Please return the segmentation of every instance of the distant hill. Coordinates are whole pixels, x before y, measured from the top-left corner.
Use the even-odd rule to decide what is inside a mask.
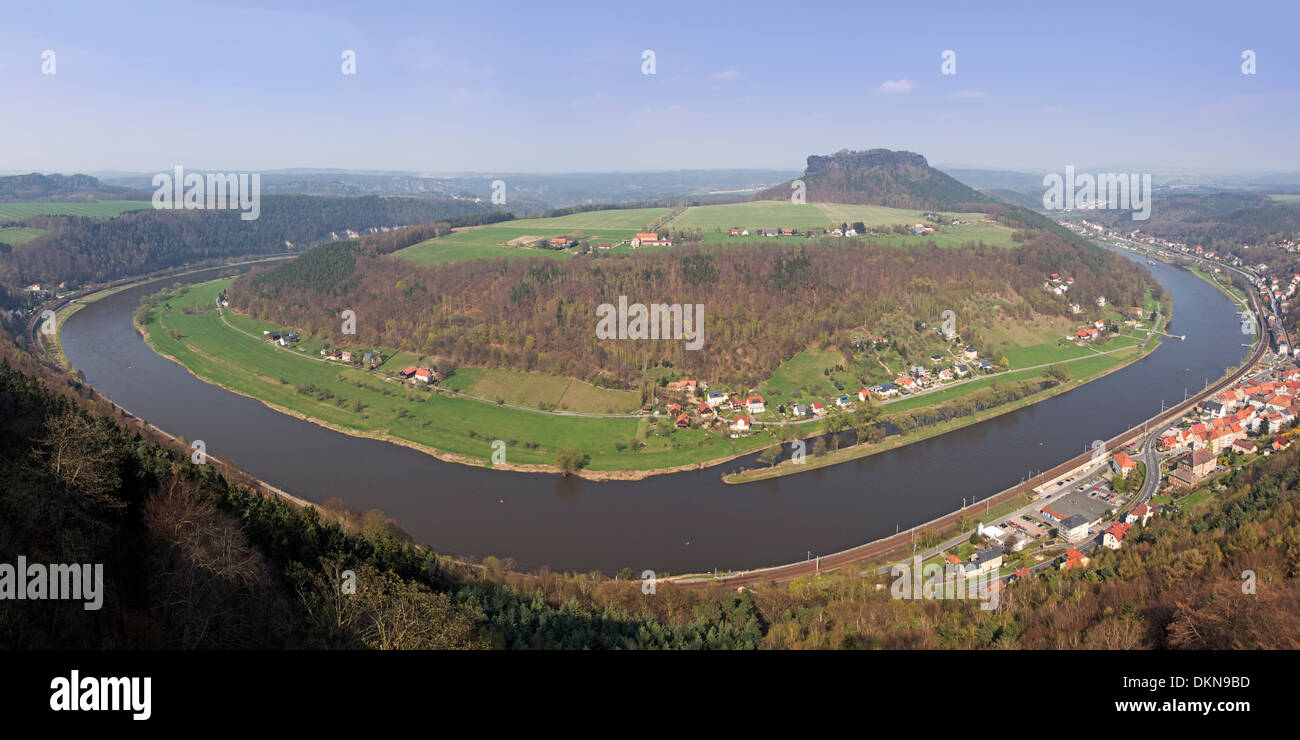
[[[980,191],[997,200],[1031,210],[1042,210],[1042,199],[1022,191],[1005,188],[987,188]]]
[[[432,174],[397,172],[291,169],[262,171],[260,181],[263,194],[345,196],[392,195],[466,199],[489,203],[496,181],[505,182],[506,207],[517,214],[540,213],[551,209],[582,205],[631,203],[684,198],[695,200],[737,200],[758,189],[793,178],[796,173],[788,170],[727,169],[723,170],[685,170],[650,172],[604,172],[541,174],[495,172]],[[152,191],[152,173],[101,172],[106,182],[136,190]]]
[[[1017,171],[962,168],[941,168],[943,172],[963,183],[978,190],[1005,189],[1020,191],[1042,191],[1043,174],[1039,174]]]
[[[813,155],[808,157],[806,169],[801,179],[806,187],[807,202],[828,202],[885,206],[898,208],[958,210],[977,209],[991,201],[988,197],[929,165],[922,155],[910,152],[874,149],[865,151],[842,150],[829,156]],[[753,198],[758,200],[787,199],[791,196],[791,181],[761,191]]]
[[[1151,219],[1136,225],[1128,219],[1127,213],[1115,210],[1098,210],[1089,212],[1088,218],[1111,228],[1140,228],[1143,233],[1209,249],[1238,253],[1242,245],[1260,245],[1282,240],[1300,238],[1300,203],[1275,201],[1260,193],[1171,194],[1157,193],[1153,198]],[[1239,252],[1244,259],[1254,259],[1250,253]]]
[[[67,175],[31,173],[29,174],[0,177],[0,202],[11,201],[53,199],[91,198],[99,195],[120,197],[128,188],[105,185],[93,176],[82,174]]]

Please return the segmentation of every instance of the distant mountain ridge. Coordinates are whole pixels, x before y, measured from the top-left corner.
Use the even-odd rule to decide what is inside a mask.
[[[83,174],[65,175],[60,174],[46,175],[34,172],[27,174],[0,177],[0,201],[30,200],[78,195],[119,195],[127,192],[126,188],[104,185],[95,177]]]
[[[990,198],[929,165],[925,157],[917,153],[877,148],[863,151],[842,150],[830,155],[810,155],[803,178],[806,201],[888,206],[897,208],[959,210],[969,207],[975,208],[990,203]],[[754,197],[758,200],[788,199],[792,192],[792,181],[762,190]]]

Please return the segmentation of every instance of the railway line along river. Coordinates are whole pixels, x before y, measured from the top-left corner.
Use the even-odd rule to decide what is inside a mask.
[[[505,472],[444,462],[406,447],[342,434],[277,412],[253,400],[203,382],[177,364],[154,353],[132,327],[132,313],[143,295],[157,289],[156,283],[136,286],[87,305],[65,322],[60,342],[67,357],[89,382],[131,412],[173,434],[205,442],[207,451],[296,496],[319,502],[335,496],[360,509],[380,508],[415,538],[439,552],[454,555],[511,557],[519,567],[613,573],[623,567],[669,573],[746,569],[787,563],[852,547],[954,511],[965,500],[980,500],[1083,451],[1092,440],[1106,439],[1194,393],[1249,353],[1234,304],[1221,292],[1185,269],[1158,263],[1148,268],[1173,296],[1174,314],[1168,331],[1187,340],[1167,339],[1153,353],[1122,369],[1066,393],[971,426],[892,450],[814,471],[742,485],[725,485],[720,474],[756,463],[752,455],[715,468],[656,476],[638,481],[597,482],[542,474]],[[183,280],[196,283],[232,273],[230,267],[188,274]]]

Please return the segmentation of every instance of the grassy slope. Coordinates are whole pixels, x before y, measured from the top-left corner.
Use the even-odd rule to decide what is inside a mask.
[[[463,229],[441,238],[428,240],[399,251],[397,255],[416,264],[427,265],[481,258],[540,256],[562,259],[572,256],[568,252],[537,249],[509,242],[527,237],[529,241],[584,232],[590,241],[616,243],[627,239],[658,218],[670,212],[666,207],[596,211],[546,219],[521,219],[486,226]],[[825,228],[833,223],[862,221],[869,226],[889,226],[901,223],[910,224],[922,221],[922,211],[881,207],[822,203],[798,204],[781,201],[758,201],[745,203],[690,207],[667,225],[673,229],[699,229],[707,243],[724,243],[729,238],[714,230],[734,227],[759,228]],[[935,233],[923,236],[893,235],[875,240],[899,246],[908,246],[931,242],[944,247],[956,247],[970,241],[983,241],[991,245],[1012,246],[1011,229],[995,224],[982,223],[983,213],[960,214],[944,214],[975,222],[964,226],[943,226]],[[625,246],[612,249],[612,254],[631,251]]]
[[[69,215],[95,217],[109,217],[118,215],[126,211],[152,208],[150,201],[113,201],[77,202],[43,202],[28,202],[0,203],[0,220],[19,220],[35,215]]]
[[[12,246],[18,246],[26,243],[46,233],[45,230],[25,227],[10,227],[6,228],[0,228],[0,242],[6,243]]]
[[[570,256],[567,252],[535,249],[524,246],[509,246],[508,242],[528,236],[532,240],[566,235],[571,236],[582,230],[589,240],[615,243],[633,236],[644,227],[671,211],[666,208],[648,208],[596,211],[546,219],[523,219],[459,230],[452,234],[423,242],[398,251],[397,255],[416,264],[425,265],[479,258],[538,256],[565,258]]]
[[[670,439],[657,438],[651,431],[646,452],[617,452],[611,443],[628,440],[646,425],[644,420],[575,418],[528,412],[441,394],[383,380],[380,376],[363,370],[312,360],[291,349],[277,349],[267,343],[235,332],[221,322],[211,303],[229,281],[217,281],[196,286],[171,303],[172,309],[154,309],[147,324],[151,341],[160,352],[176,359],[204,379],[345,431],[409,442],[451,453],[488,459],[493,439],[517,440],[508,450],[507,461],[514,464],[552,464],[559,448],[577,446],[591,454],[591,470],[637,470],[684,465],[756,449],[771,441],[764,435],[738,440],[723,439],[698,429],[673,432]],[[344,398],[342,405],[295,392],[295,387],[308,382]],[[538,449],[526,449],[524,442],[540,442]],[[168,334],[173,328],[181,334],[180,342]],[[353,408],[358,399],[365,405],[360,413]],[[399,419],[398,409],[404,409],[412,415]]]

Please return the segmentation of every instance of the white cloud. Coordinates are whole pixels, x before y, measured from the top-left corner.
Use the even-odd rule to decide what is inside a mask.
[[[910,80],[887,80],[878,87],[875,92],[885,94],[908,93],[914,88],[916,83]]]
[[[742,78],[743,75],[734,68],[730,68],[725,70],[714,73],[710,78],[717,80],[734,80]]]
[[[982,99],[988,97],[987,93],[977,90],[962,90],[948,96],[952,99],[956,99],[960,100],[965,99]]]

